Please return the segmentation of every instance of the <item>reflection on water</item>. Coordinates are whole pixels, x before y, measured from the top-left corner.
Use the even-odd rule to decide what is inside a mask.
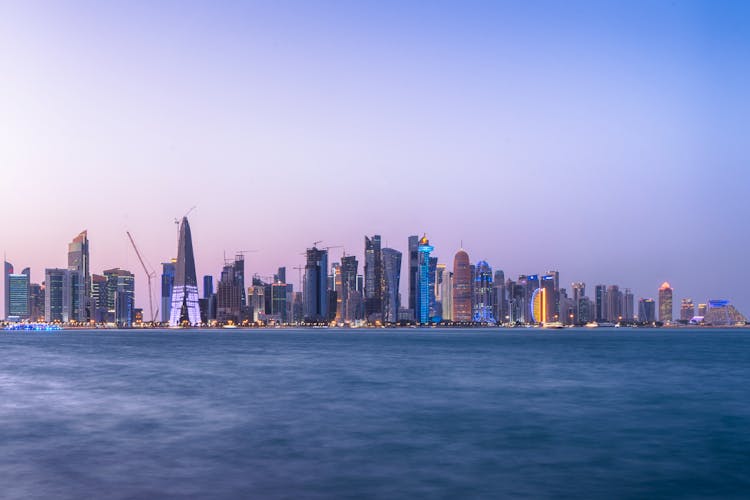
[[[750,447],[750,333],[738,331],[517,332],[481,331],[235,331],[227,332],[126,332],[0,333],[0,481],[3,498],[211,498],[449,497],[642,496],[743,497],[750,487],[750,466],[745,458]]]

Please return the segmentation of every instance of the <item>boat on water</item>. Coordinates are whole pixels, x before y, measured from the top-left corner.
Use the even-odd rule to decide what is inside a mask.
[[[563,329],[564,325],[560,322],[558,321],[554,321],[556,322],[548,322],[543,324],[543,328],[548,329]]]
[[[605,322],[601,322],[591,321],[593,322],[586,323],[585,326],[587,328],[609,328],[617,326],[613,323],[604,321]]]

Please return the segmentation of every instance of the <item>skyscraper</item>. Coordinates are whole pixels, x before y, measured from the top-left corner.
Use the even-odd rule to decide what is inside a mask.
[[[4,260],[4,317],[7,319],[10,314],[10,304],[9,281],[9,276],[14,273],[14,268],[12,264]]]
[[[623,305],[622,309],[623,315],[624,320],[628,322],[632,322],[635,316],[634,311],[634,296],[630,288],[626,288],[623,297]]]
[[[222,323],[227,323],[229,322],[238,323],[242,321],[242,303],[244,278],[242,275],[244,271],[244,260],[239,253],[234,262],[226,263],[221,273],[217,288],[216,302],[217,312],[217,320]]]
[[[361,297],[360,293],[357,289],[357,282],[358,262],[355,256],[350,255],[346,255],[341,258],[341,288],[336,291],[341,294],[340,298],[337,294],[337,300],[341,299],[342,307],[342,319],[344,322],[351,323],[357,319],[357,309],[361,303]],[[375,319],[380,319],[382,313],[378,312],[373,312],[367,315],[369,320],[371,316]],[[382,307],[382,301],[378,292],[376,299],[380,305],[377,307]],[[380,284],[382,273],[378,272],[379,276],[377,280]],[[367,275],[365,275],[365,290],[367,290]],[[380,249],[378,244],[378,256],[380,261]],[[377,267],[382,268],[382,262]]]
[[[494,290],[492,269],[486,261],[479,261],[476,265],[474,270],[473,305],[473,321],[495,323],[496,319],[494,315]]]
[[[606,297],[606,317],[608,321],[615,323],[621,321],[623,315],[622,312],[622,294],[619,289],[619,286],[615,285],[611,285],[607,288]]]
[[[571,286],[573,291],[574,311],[574,324],[580,324],[585,323],[588,319],[588,314],[585,318],[581,313],[581,301],[585,296],[585,288],[586,286],[584,282],[574,282]]]
[[[92,319],[97,323],[103,323],[107,321],[108,305],[108,296],[107,277],[102,275],[94,274],[92,276]]]
[[[170,326],[178,326],[184,323],[194,326],[200,324],[200,312],[195,264],[191,232],[187,217],[183,217],[180,228],[177,258],[170,316]]]
[[[609,318],[607,317],[606,294],[606,285],[596,285],[595,290],[595,320],[599,322],[607,321]]]
[[[668,282],[664,282],[658,290],[659,312],[659,321],[663,323],[671,323],[673,319],[673,290]]]
[[[368,321],[374,321],[382,318],[383,306],[382,308],[383,294],[383,281],[381,245],[381,235],[374,235],[372,238],[365,236],[365,262],[364,266],[365,288],[365,305],[366,317]]]
[[[503,270],[496,270],[494,276],[494,316],[496,320],[501,323],[506,322],[506,317],[508,314],[507,309],[506,286]]]
[[[71,301],[70,271],[67,269],[55,269],[45,269],[45,321],[66,323],[70,321]]]
[[[559,312],[559,294],[556,288],[557,280],[558,279],[556,274],[546,274],[541,277],[540,285],[545,291],[545,308],[544,317],[546,322],[560,321]]]
[[[328,320],[328,252],[324,249],[319,249],[314,246],[306,251],[307,260],[305,268],[304,291],[304,320],[307,322],[324,322]]]
[[[685,322],[689,322],[695,315],[695,306],[691,298],[683,298],[681,301],[680,313],[680,317],[681,321]]]
[[[130,327],[135,319],[135,282],[133,273],[129,271],[118,268],[104,270],[103,274],[106,279],[107,307],[107,322],[113,323],[120,327]]]
[[[71,272],[71,283],[72,289],[71,293],[72,303],[71,319],[80,322],[88,322],[91,316],[90,312],[91,308],[90,299],[91,296],[89,266],[89,241],[87,237],[87,231],[84,230],[72,240],[68,247],[68,268]]]
[[[417,298],[417,309],[416,320],[420,323],[426,324],[431,321],[430,313],[431,297],[434,303],[434,279],[432,290],[430,287],[430,253],[435,249],[429,243],[425,234],[419,241],[418,252],[418,275]]]
[[[653,323],[656,321],[655,302],[653,299],[645,299],[641,298],[639,301],[639,309],[638,316],[639,322],[644,323]]]
[[[453,282],[453,304],[452,317],[454,322],[468,322],[472,320],[472,299],[471,294],[472,286],[471,282],[472,278],[471,267],[468,254],[462,248],[454,255]]]
[[[408,237],[409,273],[408,277],[409,281],[409,288],[408,307],[414,314],[414,318],[418,317],[417,313],[418,277],[419,247],[419,236],[413,235]]]
[[[165,323],[169,322],[171,314],[172,294],[176,270],[176,259],[172,259],[168,262],[162,263],[161,288],[161,322]]]
[[[399,294],[400,284],[400,278],[402,255],[399,251],[389,248],[384,248],[382,251],[383,271],[384,293],[383,297],[384,301],[383,306],[383,323],[394,323],[398,321],[398,314],[400,306],[400,298]]]
[[[27,268],[22,274],[9,274],[8,278],[9,311],[6,319],[17,321],[28,320],[30,312],[30,299],[29,301],[30,284],[29,280],[30,274]]]

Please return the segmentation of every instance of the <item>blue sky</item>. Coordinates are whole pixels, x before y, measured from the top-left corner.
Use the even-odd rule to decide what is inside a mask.
[[[131,230],[154,266],[175,253],[174,219],[197,204],[191,216],[199,274],[219,274],[224,250],[259,249],[248,257],[248,270],[268,275],[278,266],[302,263],[300,253],[316,239],[362,257],[364,234],[381,234],[391,247],[405,251],[407,235],[427,232],[441,261],[451,264],[462,239],[472,261],[483,259],[509,276],[558,268],[563,282],[614,283],[633,289],[637,297],[654,296],[661,281],[671,281],[679,298],[728,297],[750,314],[750,291],[745,287],[749,169],[750,5],[746,2],[532,2],[12,2],[0,4],[0,161],[4,189],[0,238],[9,259],[18,267],[31,266],[38,281],[44,267],[65,266],[66,243],[82,229],[89,229],[94,270],[117,266],[138,270],[124,232]],[[139,299],[144,306],[145,281],[140,280]]]

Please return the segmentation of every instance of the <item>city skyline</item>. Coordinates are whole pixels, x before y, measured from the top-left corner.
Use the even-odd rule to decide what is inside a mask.
[[[66,268],[64,245],[85,228],[90,232],[92,270],[123,268],[136,274],[138,307],[145,306],[145,279],[124,233],[130,229],[153,270],[174,257],[177,235],[175,224],[193,205],[197,274],[219,276],[225,251],[261,250],[247,256],[247,271],[270,275],[277,267],[305,265],[300,253],[314,241],[343,246],[364,263],[361,239],[364,234],[382,234],[383,245],[403,252],[402,267],[409,262],[405,236],[426,233],[441,263],[450,264],[456,249],[465,245],[475,263],[483,259],[512,279],[523,273],[559,269],[564,283],[619,284],[640,297],[655,297],[659,284],[667,280],[675,287],[676,300],[727,297],[743,311],[750,311],[750,294],[742,277],[748,210],[742,189],[750,183],[747,98],[749,34],[743,29],[750,7],[744,2],[604,5],[581,2],[522,4],[486,3],[422,6],[362,2],[329,10],[312,3],[287,8],[259,5],[226,5],[221,10],[186,4],[69,7],[73,2],[0,5],[0,45],[14,49],[0,54],[4,65],[0,149],[4,193],[0,203],[0,245],[17,269],[31,268],[31,282],[41,282],[45,268]],[[402,270],[401,294],[409,281]]]

